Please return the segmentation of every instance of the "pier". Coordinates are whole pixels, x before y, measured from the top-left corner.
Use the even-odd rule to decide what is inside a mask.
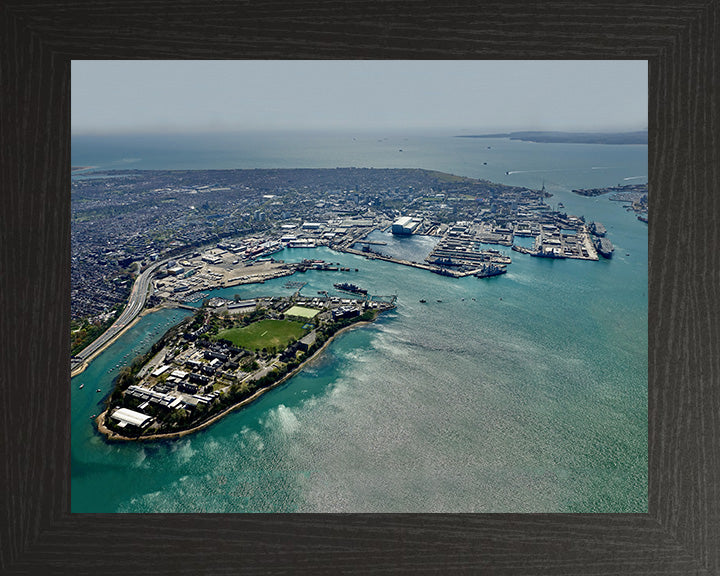
[[[479,270],[479,266],[469,270],[454,270],[443,266],[439,266],[428,263],[428,264],[405,260],[375,253],[376,252],[365,252],[349,248],[343,248],[341,252],[363,256],[368,259],[384,261],[402,265],[421,269],[442,275],[457,278],[473,275]],[[510,260],[506,257],[508,262]]]
[[[431,271],[435,271],[436,267],[430,265],[391,257],[373,252],[365,252],[348,247],[343,249],[335,248],[339,251],[346,253],[362,256],[369,259],[380,260],[413,267]]]

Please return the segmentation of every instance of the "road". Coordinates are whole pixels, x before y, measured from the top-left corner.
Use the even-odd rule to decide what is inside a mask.
[[[133,286],[127,305],[121,314],[113,324],[99,337],[71,359],[71,370],[80,365],[120,332],[137,316],[144,307],[147,295],[149,285],[152,274],[156,269],[168,261],[160,261],[150,266],[137,277]]]

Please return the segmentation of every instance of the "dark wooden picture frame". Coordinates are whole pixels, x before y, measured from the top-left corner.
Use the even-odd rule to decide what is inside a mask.
[[[654,1],[522,2],[336,1],[230,2],[108,0],[104,2],[7,0],[0,5],[0,309],[0,574],[288,574],[292,573],[597,574],[720,574],[720,370],[717,223],[720,183],[718,39],[720,35],[720,0],[678,2]],[[82,515],[69,513],[70,125],[70,60],[91,59],[323,58],[642,59],[649,61],[649,167],[652,211],[649,232],[649,510],[647,514],[297,515]]]

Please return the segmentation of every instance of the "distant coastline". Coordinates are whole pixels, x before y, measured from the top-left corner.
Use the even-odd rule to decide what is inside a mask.
[[[587,132],[531,131],[474,135],[457,135],[458,138],[508,138],[512,140],[517,140],[542,143],[571,143],[620,145],[625,144],[648,144],[648,131],[644,130],[631,132]]]

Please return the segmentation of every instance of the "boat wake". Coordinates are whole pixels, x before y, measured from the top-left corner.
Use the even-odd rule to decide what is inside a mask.
[[[524,170],[506,171],[505,175],[509,175],[521,173],[527,173],[550,172],[566,172],[570,170],[564,169],[539,169],[537,170]]]

